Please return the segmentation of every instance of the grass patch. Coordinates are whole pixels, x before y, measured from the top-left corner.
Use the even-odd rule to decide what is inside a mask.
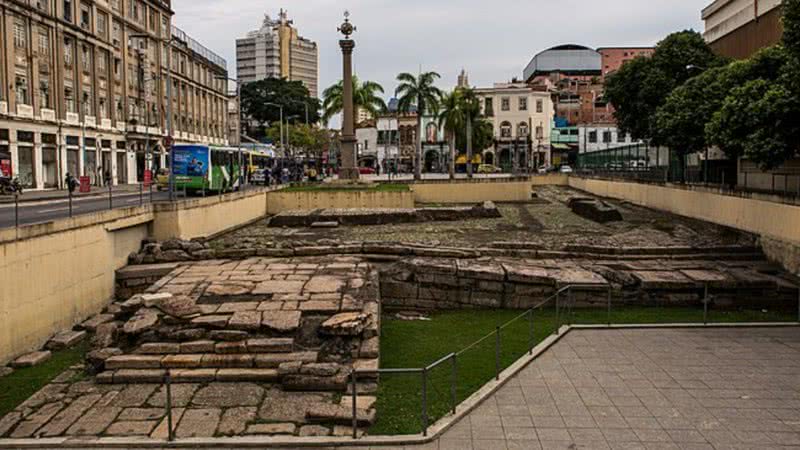
[[[386,315],[382,320],[381,341],[381,368],[412,368],[425,366],[452,352],[457,352],[493,331],[498,326],[520,315],[522,311],[492,310],[488,311],[454,311],[437,313],[431,316],[432,321],[400,321]],[[421,432],[421,374],[381,374],[376,405],[378,414],[376,424],[370,428],[370,435],[416,434]],[[535,345],[555,331],[557,322],[554,309],[534,312],[533,343],[529,339],[529,321],[526,315],[505,328],[500,332],[501,342],[500,362],[501,370],[509,366]],[[495,336],[491,337],[457,357],[457,403],[461,402],[495,376]],[[638,323],[703,323],[703,310],[695,308],[625,307],[612,310],[611,319],[613,324]],[[447,414],[450,410],[452,366],[449,361],[428,372],[428,412],[430,424]],[[710,311],[709,322],[796,322],[795,312],[763,312],[759,310],[729,311]],[[581,309],[568,312],[562,311],[562,322],[577,324],[604,324],[609,320],[605,310],[591,309]]]
[[[54,352],[50,360],[38,366],[28,368],[16,369],[11,375],[0,378],[0,417],[15,409],[20,404],[71,366],[82,362],[89,346],[87,340],[72,348]],[[72,381],[77,381],[85,377],[81,371]]]
[[[408,184],[402,184],[374,183],[372,184],[345,185],[329,184],[311,184],[293,185],[278,192],[407,192],[411,189]]]

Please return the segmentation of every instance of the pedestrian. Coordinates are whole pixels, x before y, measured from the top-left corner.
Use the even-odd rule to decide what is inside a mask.
[[[66,174],[65,180],[65,184],[70,194],[74,193],[75,190],[78,184],[76,179],[68,172]]]
[[[104,177],[104,181],[106,186],[111,186],[112,184],[112,179],[111,174],[109,170],[105,170]]]
[[[380,164],[376,164],[376,176],[379,177],[381,172],[381,166]]]

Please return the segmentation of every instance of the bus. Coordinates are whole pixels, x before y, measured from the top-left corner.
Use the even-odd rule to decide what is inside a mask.
[[[175,189],[179,191],[186,189],[187,193],[202,191],[226,192],[234,190],[239,188],[240,174],[239,152],[236,148],[201,145],[174,145],[172,152],[174,156]],[[158,182],[159,189],[168,188],[169,176],[167,171],[164,175],[159,173]]]

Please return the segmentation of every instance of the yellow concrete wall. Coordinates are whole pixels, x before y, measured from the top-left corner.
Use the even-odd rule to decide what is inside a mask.
[[[535,175],[531,177],[531,185],[536,186],[552,185],[567,186],[569,183],[569,175],[560,173],[547,173],[549,174]]]
[[[157,204],[155,210],[155,218],[152,229],[152,235],[155,239],[164,240],[171,238],[189,239],[210,236],[231,228],[237,227],[265,216],[267,212],[266,190],[261,192],[231,194],[221,197],[213,197],[192,199],[173,204]]]
[[[531,182],[525,181],[497,181],[490,179],[476,179],[471,181],[440,182],[428,183],[416,183],[412,185],[415,200],[420,203],[437,203],[448,204],[477,203],[487,201],[523,201],[531,199]]]
[[[343,190],[339,191],[320,191],[292,192],[274,191],[267,194],[267,213],[274,214],[289,210],[308,210],[324,208],[352,208],[357,209],[380,208],[414,208],[414,196],[413,192],[390,192],[350,191]]]
[[[152,218],[149,206],[90,214],[41,225],[0,231],[0,365],[22,354],[39,348],[56,332],[68,329],[101,310],[113,296],[115,270],[126,265],[128,254],[139,249],[141,242],[148,234],[148,225]]]
[[[800,244],[800,207],[796,206],[685,188],[629,182],[590,179],[571,176],[568,181],[570,186],[599,196],[625,200],[638,205],[661,210],[684,216],[703,220],[794,244]]]

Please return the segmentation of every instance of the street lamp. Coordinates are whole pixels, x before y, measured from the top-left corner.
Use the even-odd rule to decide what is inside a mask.
[[[289,136],[290,138],[289,122],[291,119],[295,119],[301,117],[298,115],[291,115],[293,116],[288,116],[286,119],[286,143],[287,147],[290,147],[290,141]]]
[[[244,180],[243,161],[241,143],[241,124],[242,120],[241,109],[241,80],[220,76],[216,76],[215,79],[225,81],[232,81],[236,84],[237,111],[239,123],[238,130],[239,128],[239,135],[237,138],[237,142],[239,161],[239,185],[244,187]]]
[[[285,157],[284,137],[283,130],[283,105],[278,104],[270,102],[266,102],[265,105],[269,106],[273,106],[279,108],[280,114],[279,118],[280,128],[280,137],[281,149],[284,153]]]

